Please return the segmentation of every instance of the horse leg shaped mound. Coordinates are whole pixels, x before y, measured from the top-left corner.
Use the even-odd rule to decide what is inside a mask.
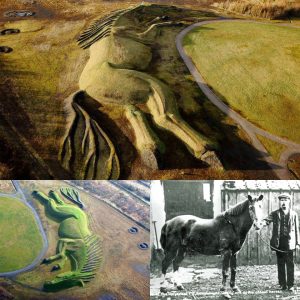
[[[45,282],[44,286],[44,290],[48,292],[53,292],[75,286],[83,286],[94,278],[101,264],[102,258],[101,243],[99,237],[90,232],[88,223],[88,219],[85,213],[78,207],[65,203],[56,192],[50,191],[48,196],[41,192],[34,191],[33,194],[45,207],[45,209],[50,216],[59,221],[58,235],[59,237],[56,254],[48,258],[45,258],[42,263],[50,264],[56,261],[56,265],[51,269],[54,271],[63,269],[68,258],[71,263],[71,270],[57,275],[53,280]]]

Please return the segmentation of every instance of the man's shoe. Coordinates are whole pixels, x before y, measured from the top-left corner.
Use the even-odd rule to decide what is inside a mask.
[[[280,289],[284,291],[285,290],[287,290],[287,286],[283,285],[280,285]]]
[[[294,292],[295,290],[293,286],[289,287],[288,288],[289,293],[290,292]]]

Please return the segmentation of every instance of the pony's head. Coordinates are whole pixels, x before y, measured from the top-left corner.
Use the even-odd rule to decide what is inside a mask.
[[[249,206],[249,212],[252,222],[253,220],[253,225],[256,230],[260,230],[263,226],[264,222],[263,221],[264,213],[263,215],[262,203],[263,195],[261,195],[258,197],[251,198],[253,197],[249,195],[248,194]]]

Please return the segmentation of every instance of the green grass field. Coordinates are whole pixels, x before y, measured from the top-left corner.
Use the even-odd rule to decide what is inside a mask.
[[[219,22],[221,23],[208,24],[194,30],[187,35],[184,40],[184,46],[187,53],[193,60],[197,68],[208,83],[221,98],[253,123],[266,130],[276,135],[281,136],[300,143],[300,123],[298,122],[300,113],[300,41],[300,29],[274,25],[243,22]]]
[[[0,273],[12,271],[20,269],[30,264],[40,252],[42,248],[42,237],[35,219],[30,209],[24,204],[15,198],[5,197],[0,197]]]

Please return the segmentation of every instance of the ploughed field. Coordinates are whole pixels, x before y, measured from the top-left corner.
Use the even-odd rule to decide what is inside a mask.
[[[25,267],[34,261],[34,260],[42,249],[42,238],[36,221],[32,212],[24,203],[13,197],[1,196],[0,199],[0,232],[1,230],[0,239],[0,273],[8,272],[18,270]]]
[[[275,135],[287,138],[295,142],[300,143],[300,124],[299,120],[300,106],[300,75],[299,71],[300,65],[300,32],[299,28],[252,22],[230,22],[226,21],[204,25],[190,32],[184,39],[185,50],[192,59],[198,70],[207,82],[220,97],[234,109],[250,121],[265,130]]]

